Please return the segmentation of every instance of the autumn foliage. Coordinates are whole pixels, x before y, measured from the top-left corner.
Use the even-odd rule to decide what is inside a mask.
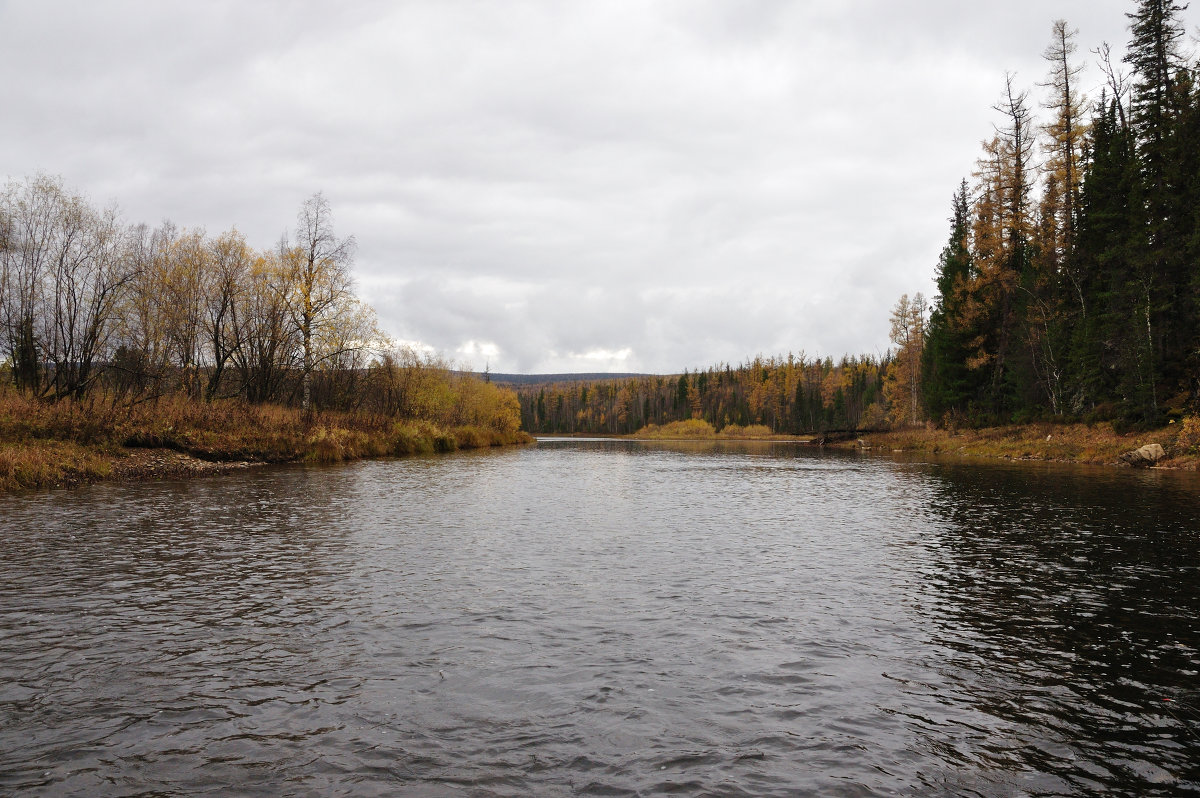
[[[41,175],[11,182],[0,193],[0,442],[0,486],[28,486],[104,476],[104,456],[116,456],[120,447],[163,447],[214,460],[333,460],[510,443],[525,439],[514,394],[451,369],[447,363],[390,345],[378,328],[373,311],[354,294],[350,270],[355,241],[334,235],[329,205],[319,193],[302,204],[294,234],[268,249],[255,251],[235,229],[216,236],[164,222],[158,228],[123,224],[114,208],[99,209],[54,178]]]
[[[530,431],[550,433],[629,434],[645,428],[667,428],[674,422],[702,421],[716,433],[743,434],[755,427],[769,434],[803,434],[830,430],[881,427],[887,420],[882,383],[890,361],[866,357],[810,359],[802,354],[767,358],[759,357],[738,366],[725,365],[674,376],[646,376],[544,385],[525,386],[518,389],[523,426]]]

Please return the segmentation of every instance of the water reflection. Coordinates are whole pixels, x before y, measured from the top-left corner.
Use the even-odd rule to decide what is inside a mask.
[[[958,696],[1007,726],[1007,734],[991,740],[985,749],[995,762],[1049,794],[1103,793],[1168,794],[1199,789],[1197,676],[1200,671],[1196,621],[1200,614],[1200,583],[1196,578],[1200,539],[1197,534],[1194,475],[1150,475],[1095,469],[1048,466],[980,466],[942,462],[931,473],[936,494],[931,505],[945,522],[936,538],[937,563],[925,585],[923,608],[938,629],[932,641],[949,652],[940,674]]]

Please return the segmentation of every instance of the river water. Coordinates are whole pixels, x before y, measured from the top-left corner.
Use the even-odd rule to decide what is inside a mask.
[[[60,796],[243,795],[351,796],[772,795],[1173,795],[1200,793],[1200,485],[1195,475],[1045,465],[911,460],[774,445],[677,445],[551,440],[523,449],[312,468],[273,468],[191,481],[96,486],[0,499],[0,794]]]

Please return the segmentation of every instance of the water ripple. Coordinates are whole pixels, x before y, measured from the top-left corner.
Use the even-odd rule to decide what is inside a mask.
[[[1200,792],[1200,582],[1200,519],[1195,478],[1080,469],[989,466],[816,454],[785,446],[559,442],[517,451],[252,472],[201,481],[119,485],[0,499],[0,791],[32,795],[700,795],[1174,795]]]

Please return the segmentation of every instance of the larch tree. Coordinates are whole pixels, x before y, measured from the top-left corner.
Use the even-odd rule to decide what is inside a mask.
[[[1050,91],[1045,106],[1052,114],[1052,119],[1043,128],[1048,156],[1043,168],[1045,177],[1044,192],[1040,210],[1039,247],[1044,271],[1063,274],[1069,283],[1080,313],[1086,316],[1086,299],[1083,293],[1081,276],[1070,270],[1068,256],[1073,246],[1079,211],[1079,194],[1084,170],[1087,129],[1085,110],[1086,98],[1077,91],[1077,79],[1084,66],[1071,61],[1076,49],[1074,38],[1079,31],[1069,28],[1065,20],[1059,19],[1052,24],[1052,40],[1042,56],[1050,64],[1050,73],[1044,86]]]
[[[994,108],[1005,116],[1005,124],[997,127],[994,138],[986,142],[976,175],[978,180],[972,229],[973,271],[962,306],[963,325],[971,331],[967,366],[987,375],[986,402],[994,413],[1002,413],[1012,402],[1014,354],[1018,351],[1024,308],[1018,293],[1030,265],[1033,222],[1030,199],[1034,175],[1033,158],[1035,140],[1026,92],[1016,92],[1011,74],[1006,76],[1005,96]]]
[[[892,408],[891,415],[893,423],[916,425],[920,422],[923,403],[921,397],[921,368],[926,337],[926,313],[928,309],[925,297],[919,291],[911,300],[907,294],[901,296],[892,312],[890,338],[897,347],[893,361],[885,379],[884,392]]]
[[[1041,85],[1049,90],[1044,106],[1053,114],[1049,122],[1041,127],[1046,157],[1042,170],[1042,192],[1029,245],[1030,251],[1020,282],[1025,343],[1024,372],[1019,380],[1025,395],[1017,398],[1020,405],[1031,408],[1044,402],[1055,416],[1063,414],[1068,328],[1086,313],[1087,301],[1077,261],[1071,258],[1079,215],[1079,196],[1084,166],[1086,130],[1083,101],[1078,94],[1075,82],[1083,67],[1072,62],[1075,32],[1061,19],[1052,25],[1051,43],[1042,55],[1051,67],[1047,81]]]

